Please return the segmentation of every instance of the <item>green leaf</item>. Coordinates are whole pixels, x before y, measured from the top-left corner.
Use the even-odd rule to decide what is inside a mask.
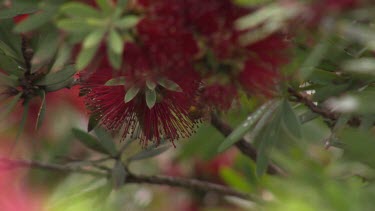
[[[156,148],[154,147],[156,146],[152,146],[142,151],[141,152],[134,155],[129,158],[128,159],[129,162],[134,161],[146,159],[151,158],[157,156],[166,151],[169,149],[169,146],[163,146]]]
[[[137,16],[133,15],[129,15],[115,22],[115,26],[119,28],[124,30],[126,29],[130,29],[136,26],[139,21],[140,18]]]
[[[95,46],[91,48],[83,48],[80,52],[77,59],[76,68],[79,70],[81,70],[85,68],[90,62],[95,55],[97,51],[98,47],[99,46]]]
[[[52,58],[55,56],[59,46],[59,34],[57,29],[48,27],[48,29],[42,32],[39,38],[35,53],[33,57],[31,62],[33,67],[37,65],[43,64],[47,62]]]
[[[136,97],[136,96],[140,90],[140,88],[136,87],[131,87],[126,93],[124,98],[124,102],[127,103],[129,102]]]
[[[254,188],[252,186],[247,180],[246,178],[233,170],[227,167],[224,167],[220,169],[220,176],[225,182],[226,183],[232,187],[241,191],[248,192],[252,192]]]
[[[113,78],[109,80],[105,83],[105,86],[124,86],[125,84],[125,78],[124,76],[120,76],[120,77]]]
[[[105,154],[109,154],[109,153],[99,140],[94,137],[86,132],[76,128],[73,128],[72,131],[73,135],[84,145],[90,149]]]
[[[303,137],[302,136],[301,124],[293,109],[290,104],[287,100],[284,100],[283,103],[282,114],[282,118],[283,124],[286,128],[294,137],[299,139]]]
[[[45,116],[46,108],[46,94],[44,90],[43,89],[40,93],[41,98],[42,100],[38,113],[36,123],[35,130],[38,130],[41,126],[43,122]]]
[[[74,82],[74,78],[72,77],[71,77],[67,79],[66,80],[59,83],[48,85],[45,86],[44,89],[46,92],[52,92],[60,90],[60,89],[69,88],[71,87],[73,82]]]
[[[124,46],[124,41],[118,32],[114,29],[113,29],[109,32],[108,43],[108,44],[111,50],[116,54],[122,54]]]
[[[0,120],[2,120],[8,116],[15,107],[16,105],[19,101],[21,98],[22,94],[21,92],[19,93],[15,96],[13,98],[9,103],[6,108],[6,109],[3,110],[0,115]]]
[[[40,27],[50,21],[52,18],[56,13],[56,8],[52,7],[48,7],[49,10],[43,10],[42,12],[31,15],[25,20],[16,25],[16,26],[14,29],[14,31],[20,33],[30,31]]]
[[[156,88],[156,84],[152,81],[147,80],[146,83],[147,87],[151,90],[154,90]]]
[[[318,43],[314,48],[310,54],[302,65],[300,69],[300,72],[302,79],[305,79],[309,77],[317,66],[322,60],[329,49],[329,37],[331,36],[325,35],[321,42]]]
[[[149,109],[150,109],[155,105],[156,101],[156,91],[153,89],[146,89],[145,93],[145,97],[146,103]]]
[[[19,126],[16,137],[16,141],[20,139],[19,138],[22,134],[24,131],[24,130],[26,123],[29,111],[30,105],[29,100],[28,102],[27,100],[23,106],[24,108],[21,121],[19,125]]]
[[[93,17],[100,17],[100,13],[97,10],[90,6],[86,4],[75,2],[69,2],[71,3],[67,3],[62,6],[60,11],[66,15],[72,17],[78,17],[82,18]]]
[[[96,128],[94,129],[95,133],[100,141],[100,142],[102,145],[110,155],[115,156],[116,156],[117,152],[117,150],[112,137],[111,136],[111,135],[102,128]]]
[[[89,25],[87,21],[83,20],[69,19],[65,19],[57,22],[57,26],[63,30],[70,32],[87,32],[87,33],[92,31],[97,30],[97,27],[92,25]]]
[[[366,164],[372,167],[373,168],[375,168],[375,161],[373,158],[374,151],[375,147],[375,141],[374,134],[371,134],[371,132],[367,132],[359,130],[351,129],[346,129],[340,134],[339,139],[345,144],[344,147],[344,157],[348,158],[348,159],[361,162]]]
[[[176,83],[170,80],[163,78],[161,79],[157,82],[157,83],[163,87],[171,91],[181,92],[183,91],[181,87]]]
[[[84,49],[93,48],[95,47],[100,43],[104,36],[105,32],[105,30],[103,29],[99,29],[97,30],[92,32],[84,39],[83,43],[83,47]]]
[[[106,13],[111,13],[113,9],[114,9],[109,0],[96,0],[96,4],[98,5],[100,9]]]
[[[115,53],[111,48],[107,48],[107,52],[109,59],[110,63],[115,69],[116,70],[120,69],[122,62],[122,55],[120,54]]]
[[[115,164],[112,169],[112,175],[111,173],[112,178],[112,182],[114,189],[118,189],[124,185],[125,181],[125,180],[127,173],[124,166],[121,161],[117,160],[115,163]]]
[[[258,177],[262,176],[266,171],[268,166],[269,160],[269,154],[272,150],[274,146],[278,141],[280,138],[280,127],[281,123],[282,109],[278,108],[276,112],[274,114],[272,121],[264,128],[259,136],[259,141],[260,141],[258,149],[258,153],[256,163],[256,173]]]
[[[74,66],[72,65],[68,65],[61,70],[56,72],[50,73],[43,77],[35,83],[37,84],[35,85],[44,85],[48,86],[49,85],[58,84],[63,82],[73,77],[73,76],[76,72],[76,70]]]
[[[5,55],[10,57],[16,60],[16,61],[23,62],[23,58],[22,60],[17,53],[10,47],[7,44],[0,40],[0,49]]]
[[[219,147],[217,151],[222,152],[227,149],[241,139],[245,134],[251,130],[251,129],[264,113],[274,102],[270,101],[261,106],[249,116],[248,116],[246,120],[244,121],[236,128],[234,130],[223,142]]]
[[[87,129],[89,133],[91,131],[99,124],[100,120],[98,116],[100,115],[94,115],[92,114],[89,118],[88,127]]]

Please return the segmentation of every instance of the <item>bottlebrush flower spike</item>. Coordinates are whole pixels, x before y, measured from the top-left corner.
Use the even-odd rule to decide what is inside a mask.
[[[85,98],[86,105],[94,116],[98,116],[102,126],[111,131],[122,131],[123,138],[129,135],[140,139],[142,146],[147,146],[148,141],[154,141],[158,144],[163,139],[170,140],[174,145],[174,141],[180,138],[185,138],[191,135],[196,122],[188,117],[188,113],[190,106],[194,105],[194,100],[199,85],[197,76],[192,69],[187,66],[183,69],[169,69],[159,66],[154,66],[151,56],[146,49],[138,46],[135,44],[129,43],[125,45],[124,70],[119,72],[114,72],[105,65],[92,74],[83,84],[81,89],[83,93],[86,93]],[[109,81],[113,82],[113,77],[118,78],[123,78],[124,84],[108,84]],[[147,92],[152,92],[154,96],[149,97]],[[151,104],[148,98],[153,98]]]

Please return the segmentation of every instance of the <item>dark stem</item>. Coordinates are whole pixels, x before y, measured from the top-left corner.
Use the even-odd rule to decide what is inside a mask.
[[[128,175],[125,182],[128,183],[143,183],[161,185],[166,185],[174,187],[179,187],[194,190],[206,192],[213,192],[224,195],[233,196],[245,199],[250,199],[250,196],[246,194],[227,187],[222,185],[212,183],[195,179],[183,178],[179,177],[161,176],[155,176],[133,175]]]
[[[31,73],[31,60],[33,56],[34,52],[30,47],[29,39],[25,36],[27,35],[22,35],[22,52],[25,63],[26,70],[25,74],[28,75],[32,74]]]
[[[187,189],[196,190],[207,192],[213,192],[224,195],[233,196],[245,199],[250,199],[250,196],[244,193],[235,190],[226,186],[199,180],[187,178],[164,176],[155,176],[135,175],[129,172],[128,171],[128,175],[124,178],[125,184],[130,183],[142,183],[162,185],[185,188]],[[45,163],[36,161],[20,160],[13,160],[5,158],[0,158],[0,170],[8,170],[18,168],[32,168],[45,170],[65,172],[70,172],[93,175],[91,176],[107,177],[108,173],[101,171],[85,169],[64,165]]]
[[[257,160],[257,151],[254,146],[253,146],[244,139],[242,137],[235,145],[239,151],[240,151],[246,156],[255,161]],[[223,121],[216,115],[212,113],[211,116],[211,124],[225,136],[229,136],[232,132],[233,130],[228,124]],[[274,175],[281,175],[286,176],[286,173],[279,167],[271,163],[272,164],[269,164],[267,169],[267,173]]]
[[[294,97],[296,102],[298,102],[302,103],[315,113],[325,118],[333,121],[336,122],[339,117],[339,114],[334,112],[329,111],[327,108],[320,107],[314,104],[315,103],[311,100],[309,95],[304,94],[297,91],[292,88],[288,88],[288,91],[290,95]],[[356,117],[352,118],[348,121],[349,125],[353,127],[358,127],[361,123],[360,119]]]

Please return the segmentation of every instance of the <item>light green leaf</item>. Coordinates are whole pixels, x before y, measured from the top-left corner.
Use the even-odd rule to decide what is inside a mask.
[[[156,84],[152,81],[147,80],[146,83],[147,87],[151,90],[154,90],[156,88]]]
[[[139,21],[140,18],[138,16],[132,15],[128,15],[123,18],[114,22],[115,26],[121,29],[130,29],[136,26]]]
[[[99,29],[97,30],[92,32],[84,39],[83,43],[83,47],[84,49],[96,47],[101,41],[103,39],[105,32],[105,30],[103,29]]]
[[[109,46],[112,51],[116,54],[122,54],[122,53],[124,46],[124,41],[119,33],[114,29],[109,32],[108,43]]]
[[[140,90],[140,88],[136,87],[131,87],[126,93],[124,98],[124,102],[127,103],[129,102],[136,97],[136,96]]]
[[[183,91],[181,87],[176,83],[170,80],[163,78],[157,81],[157,83],[163,87],[171,91],[180,92],[182,92]]]
[[[88,48],[83,48],[80,52],[77,59],[76,68],[79,70],[81,70],[85,68],[90,62],[95,55],[97,51],[98,47],[99,46],[94,46],[96,47]]]
[[[149,109],[150,109],[155,105],[156,101],[156,91],[153,89],[146,89],[145,93],[145,97],[146,103]]]
[[[96,0],[96,3],[103,12],[107,13],[111,13],[114,8],[112,4],[111,5],[111,1],[107,0]]]
[[[95,30],[98,28],[95,26],[89,25],[87,21],[83,20],[69,19],[65,19],[57,22],[57,26],[61,29],[70,32],[90,32]]]
[[[120,77],[113,78],[109,80],[105,83],[105,86],[119,86],[123,85],[121,86],[125,85],[125,78],[124,76],[120,76]]]
[[[60,11],[66,15],[68,16],[75,17],[79,17],[83,18],[88,17],[100,17],[100,13],[97,10],[90,6],[89,5],[77,2],[69,2],[71,3],[67,3],[62,6]]]

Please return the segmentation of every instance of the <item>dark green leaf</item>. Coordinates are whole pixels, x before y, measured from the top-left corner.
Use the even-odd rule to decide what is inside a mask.
[[[89,118],[88,127],[87,129],[89,133],[91,131],[99,124],[100,120],[98,116],[99,115],[96,115],[92,114]]]
[[[308,78],[312,73],[316,67],[321,61],[324,57],[329,48],[329,37],[330,36],[326,35],[325,36],[321,42],[318,42],[318,43],[314,48],[310,54],[302,65],[300,71],[301,77],[304,79]]]
[[[124,98],[124,102],[127,103],[129,102],[136,97],[136,96],[140,90],[140,88],[136,87],[131,87],[126,93]]]
[[[22,93],[18,93],[17,95],[13,97],[13,98],[9,103],[6,108],[6,109],[3,110],[0,115],[0,120],[2,120],[8,116],[15,107],[16,105],[19,101],[22,95]]]
[[[291,134],[296,138],[300,139],[302,136],[301,124],[294,111],[290,104],[287,100],[284,100],[283,104],[282,113],[282,117],[283,123],[286,128],[289,132]]]
[[[26,122],[28,115],[30,106],[29,101],[28,102],[27,100],[23,106],[24,110],[23,111],[22,118],[17,132],[16,139],[17,140],[19,140],[19,138],[22,134],[24,131],[24,127],[25,129]]]
[[[249,116],[248,116],[246,120],[244,121],[236,128],[234,130],[223,142],[219,147],[218,151],[221,152],[227,149],[241,139],[245,134],[251,130],[251,129],[264,113],[274,102],[270,101],[261,106]]]
[[[121,66],[122,62],[122,55],[120,54],[115,53],[111,48],[107,48],[107,52],[110,62],[110,64],[116,69],[114,70],[119,70]]]
[[[135,155],[130,157],[128,160],[129,162],[134,161],[141,160],[154,157],[161,154],[169,149],[169,146],[163,146],[156,148],[155,149],[155,145],[144,150],[139,153],[135,154]]]
[[[73,65],[68,65],[70,66],[67,66],[61,70],[56,72],[50,73],[45,76],[38,81],[37,82],[36,84],[39,85],[49,85],[58,84],[63,82],[71,78],[76,72],[76,70]]]
[[[125,166],[124,166],[121,161],[117,160],[115,163],[115,164],[112,169],[112,181],[114,189],[118,189],[124,185],[127,172],[126,174]]]
[[[8,56],[20,62],[23,61],[15,51],[5,43],[4,42],[0,40],[0,52],[1,54],[1,50],[6,56]]]
[[[99,140],[102,145],[110,155],[115,156],[116,156],[117,152],[117,150],[112,137],[110,134],[103,129],[101,128],[95,128],[94,130]]]
[[[153,88],[152,90],[150,89],[146,89],[145,93],[145,97],[146,103],[149,109],[153,108],[154,104],[155,106],[156,100],[156,92]]]
[[[81,130],[76,128],[73,128],[72,131],[73,135],[83,144],[87,147],[93,150],[104,154],[108,154],[109,153],[106,149],[101,143],[100,141],[93,136],[84,131]]]
[[[111,5],[110,1],[106,0],[96,0],[96,4],[98,5],[100,9],[106,13],[110,13],[112,12],[114,8],[113,9],[113,5]]]
[[[13,29],[18,33],[30,31],[40,27],[50,21],[52,18],[56,13],[56,8],[52,7],[49,7],[49,10],[43,10],[42,12],[31,15],[25,20],[16,25],[17,26]]]

